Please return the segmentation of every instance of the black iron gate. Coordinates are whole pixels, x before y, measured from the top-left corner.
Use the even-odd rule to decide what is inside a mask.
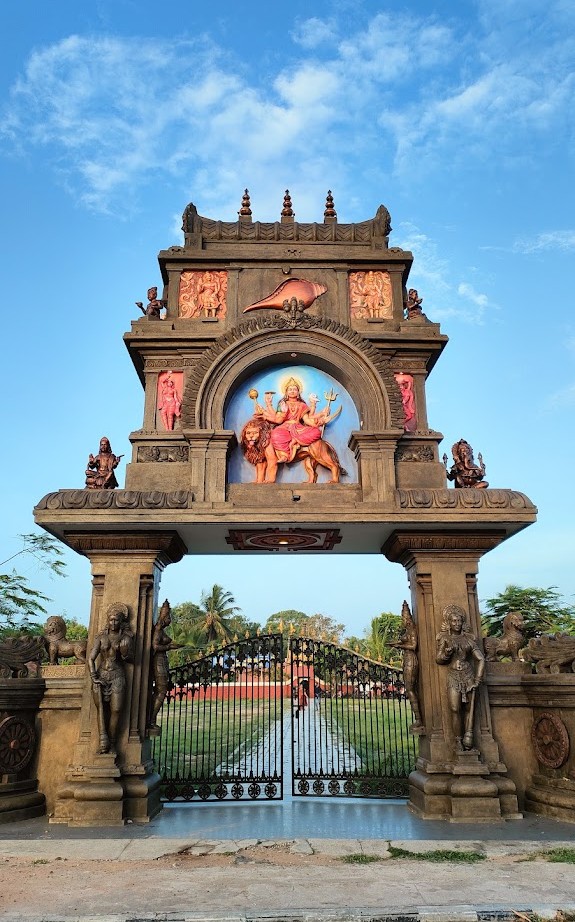
[[[229,644],[199,659],[171,669],[167,697],[160,713],[160,735],[154,739],[153,756],[163,783],[163,794],[166,800],[249,800],[282,798],[284,657],[282,635],[255,637]]]
[[[165,800],[271,800],[283,798],[284,756],[291,759],[292,793],[297,796],[406,797],[408,773],[416,766],[415,740],[408,732],[412,717],[403,686],[402,671],[380,664],[336,645],[308,638],[270,634],[231,643],[199,659],[170,669],[168,694],[159,716],[160,735],[154,738],[153,757],[162,780]]]
[[[416,746],[414,737],[408,733],[413,719],[411,709],[406,698],[402,671],[373,661],[333,644],[301,637],[292,637],[288,646],[293,695],[292,774],[294,795],[394,798],[408,796],[408,774],[415,768]]]

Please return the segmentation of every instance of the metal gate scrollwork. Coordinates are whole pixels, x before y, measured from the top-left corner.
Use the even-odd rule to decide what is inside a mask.
[[[194,661],[170,669],[167,697],[159,716],[161,735],[154,740],[153,756],[163,783],[163,793],[166,800],[182,799],[186,801],[281,799],[282,781],[283,650],[282,635],[266,635],[231,643]]]
[[[413,720],[410,706],[406,699],[402,670],[376,662],[331,643],[300,637],[291,637],[289,647],[294,714],[292,741],[293,795],[398,798],[408,796],[408,774],[415,768],[416,755],[415,740],[408,732]]]
[[[162,780],[165,800],[204,801],[280,800],[283,796],[284,760],[286,773],[291,766],[293,796],[400,798],[408,795],[408,776],[416,761],[416,744],[408,729],[414,718],[405,694],[402,670],[370,660],[345,648],[310,638],[269,634],[231,643],[194,661],[170,669],[168,692],[159,717],[160,735],[154,738],[153,756]]]

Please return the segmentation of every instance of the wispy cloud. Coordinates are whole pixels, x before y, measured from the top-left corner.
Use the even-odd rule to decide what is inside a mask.
[[[559,230],[542,233],[531,239],[523,238],[515,241],[512,248],[514,252],[528,255],[533,253],[544,252],[551,250],[568,251],[575,251],[575,230]]]
[[[318,214],[316,183],[333,185],[359,173],[369,153],[373,177],[419,175],[443,167],[444,157],[467,164],[484,163],[492,145],[521,145],[521,139],[546,133],[550,143],[562,143],[575,107],[575,82],[569,62],[574,47],[561,0],[551,0],[544,10],[529,6],[530,20],[515,22],[515,40],[509,41],[513,9],[511,1],[501,7],[482,0],[477,21],[391,12],[351,21],[342,14],[297,20],[292,31],[290,52],[263,85],[241,63],[207,36],[177,41],[92,35],[71,36],[32,53],[12,90],[0,121],[3,154],[41,147],[78,200],[90,208],[106,210],[154,177],[184,178],[205,200],[233,214],[240,202],[228,200],[229,190],[241,190],[252,175],[263,176],[260,194],[265,201],[289,180],[298,184],[297,216],[301,219]],[[572,237],[566,235],[560,247],[572,248]],[[546,248],[546,235],[542,235],[537,248]]]

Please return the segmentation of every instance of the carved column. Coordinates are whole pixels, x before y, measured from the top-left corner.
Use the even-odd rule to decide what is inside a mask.
[[[227,430],[185,430],[184,435],[190,446],[190,485],[198,502],[210,502],[223,503],[226,499],[226,483],[227,463],[231,451],[237,443],[235,433]]]
[[[411,588],[412,612],[418,628],[420,663],[420,700],[426,733],[420,739],[420,751],[416,770],[410,777],[410,805],[422,818],[458,821],[491,821],[503,818],[519,818],[515,786],[505,775],[507,770],[500,758],[497,744],[492,733],[489,705],[485,684],[477,689],[474,728],[474,748],[468,751],[457,751],[452,731],[447,695],[447,669],[436,662],[436,638],[441,629],[446,606],[457,605],[467,613],[470,631],[480,645],[481,630],[476,581],[479,558],[498,545],[504,536],[498,532],[432,532],[422,533],[396,531],[381,549],[389,560],[401,563],[407,570]]]
[[[97,634],[105,628],[109,606],[121,602],[129,610],[129,626],[134,635],[134,663],[125,665],[126,687],[116,751],[100,755],[96,708],[93,700],[91,679],[87,670],[83,688],[79,735],[64,782],[59,789],[52,821],[76,826],[121,825],[128,819],[144,823],[160,811],[159,788],[160,780],[151,762],[151,746],[146,724],[151,676],[151,640],[154,612],[156,608],[161,573],[166,565],[181,559],[186,549],[175,532],[133,532],[133,533],[95,532],[67,534],[68,543],[77,551],[88,557],[92,563],[93,588],[88,645],[88,652],[92,649]]]

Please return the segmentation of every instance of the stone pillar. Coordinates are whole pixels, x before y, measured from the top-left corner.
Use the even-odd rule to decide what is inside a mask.
[[[393,502],[396,488],[395,467],[395,451],[398,441],[404,430],[391,430],[385,433],[378,433],[362,430],[351,434],[349,441],[349,447],[353,451],[358,464],[358,471],[364,502]]]
[[[485,683],[477,689],[474,728],[474,749],[461,752],[456,750],[447,697],[447,668],[436,663],[436,636],[441,631],[444,609],[450,605],[457,605],[467,613],[471,633],[481,646],[481,628],[476,583],[479,559],[483,554],[497,546],[504,536],[498,532],[402,532],[396,531],[381,549],[389,560],[403,564],[408,573],[411,589],[412,613],[418,629],[420,672],[420,698],[425,734],[420,737],[420,751],[416,770],[410,777],[410,806],[421,818],[481,822],[520,817],[514,783],[508,777],[492,732],[489,704]]]
[[[237,443],[235,433],[227,430],[187,430],[183,433],[190,446],[190,487],[194,492],[195,499],[200,502],[224,503],[226,499],[226,486],[227,464],[230,453]]]
[[[130,628],[134,635],[134,663],[125,665],[126,687],[123,709],[115,753],[100,754],[96,707],[93,700],[91,679],[88,670],[84,679],[78,737],[64,783],[59,786],[52,822],[79,826],[121,825],[128,819],[138,822],[148,822],[161,808],[159,793],[160,779],[153,767],[147,723],[151,681],[151,636],[161,573],[167,564],[180,560],[186,549],[176,532],[115,532],[67,533],[67,541],[75,550],[90,558],[92,566],[93,586],[88,645],[88,655],[94,644],[96,635],[106,627],[108,610],[111,605],[121,603],[128,607]]]

